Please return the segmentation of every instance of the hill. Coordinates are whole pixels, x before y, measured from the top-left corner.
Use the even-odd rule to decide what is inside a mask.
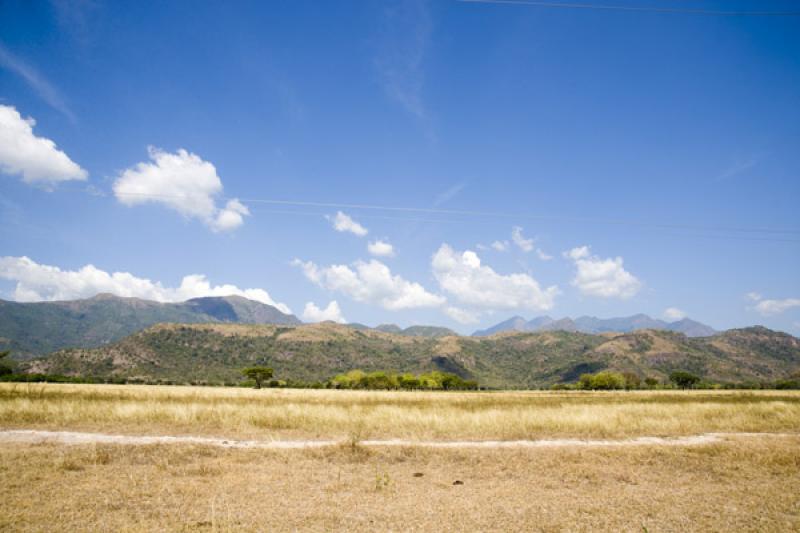
[[[92,298],[70,301],[23,303],[0,300],[0,350],[10,350],[16,359],[26,359],[68,347],[96,347],[115,342],[135,332],[158,323],[197,323],[218,322],[296,324],[301,323],[296,317],[282,313],[275,307],[237,296],[195,298],[181,303],[163,303],[136,298],[127,298],[106,294],[100,294]]]
[[[507,331],[527,331],[527,332],[560,330],[596,334],[608,332],[617,332],[626,333],[641,329],[659,329],[678,332],[691,337],[701,337],[713,335],[717,332],[709,326],[687,318],[672,322],[656,319],[644,314],[638,314],[633,316],[602,319],[596,317],[584,316],[574,319],[567,317],[557,320],[547,316],[538,317],[528,321],[521,317],[517,316],[486,329],[474,332],[472,336],[486,336],[496,333]]]
[[[800,369],[800,339],[759,327],[727,331],[710,337],[691,338],[679,333],[660,330],[639,330],[630,333],[597,335],[567,331],[507,332],[485,337],[419,337],[361,329],[330,323],[294,326],[218,324],[160,324],[134,334],[116,343],[98,348],[64,350],[26,364],[27,371],[72,375],[203,382],[238,381],[241,367],[257,364],[274,367],[277,377],[308,381],[322,380],[353,369],[425,372],[436,369],[479,380],[482,385],[499,388],[532,388],[576,380],[581,373],[611,369],[664,380],[672,370],[687,370],[714,381],[734,382],[782,379]]]
[[[382,324],[374,328],[376,331],[416,337],[434,337],[455,336],[459,335],[456,332],[448,328],[435,326],[415,325],[404,329],[394,324]],[[355,326],[350,324],[351,327]],[[361,325],[355,325],[357,327]]]

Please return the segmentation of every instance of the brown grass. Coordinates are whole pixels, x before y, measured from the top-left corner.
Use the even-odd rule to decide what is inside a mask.
[[[786,531],[800,530],[800,439],[792,436],[728,442],[689,448],[490,450],[433,451],[421,449],[363,450],[359,446],[311,451],[222,450],[195,446],[100,446],[8,445],[0,449],[0,530],[33,531],[329,531],[333,530],[382,531]]]
[[[347,438],[354,434],[361,438],[395,438],[429,440],[490,439],[507,440],[557,437],[606,438],[688,435],[709,432],[800,432],[800,392],[686,392],[682,391],[583,393],[578,392],[450,393],[372,392],[309,390],[257,390],[228,388],[28,384],[0,384],[0,428],[63,429],[141,434],[179,434],[223,436],[233,438]]]

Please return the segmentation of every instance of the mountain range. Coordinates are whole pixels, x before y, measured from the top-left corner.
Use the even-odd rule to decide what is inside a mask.
[[[278,377],[307,381],[322,380],[353,369],[422,372],[438,369],[478,380],[482,385],[500,388],[538,387],[576,379],[582,373],[608,368],[663,379],[673,370],[687,370],[716,381],[778,380],[800,371],[800,340],[790,335],[756,327],[717,332],[691,319],[668,323],[642,315],[610,319],[585,318],[556,320],[545,316],[528,321],[518,316],[468,338],[442,327],[414,326],[404,329],[389,323],[372,328],[358,324],[307,324],[268,305],[236,296],[196,298],[179,303],[166,303],[102,294],[84,300],[29,303],[0,301],[0,350],[11,350],[19,370],[31,372],[181,382],[236,382],[244,365],[263,364],[274,367]]]
[[[292,315],[284,314],[275,307],[238,296],[206,297],[192,299],[179,303],[164,303],[136,298],[121,297],[109,294],[99,294],[91,298],[69,301],[23,303],[0,300],[0,351],[11,350],[15,359],[25,359],[70,347],[88,348],[101,346],[121,339],[135,332],[158,323],[207,323],[211,322],[268,324],[301,324],[300,320]]]
[[[507,332],[486,337],[445,336],[441,337],[411,336],[326,322],[306,325],[249,325],[225,323],[189,324],[157,324],[117,342],[92,349],[68,349],[19,364],[27,372],[173,382],[234,383],[241,379],[241,368],[255,364],[273,367],[277,378],[314,382],[354,369],[385,370],[416,373],[437,370],[451,372],[493,388],[534,388],[578,380],[579,374],[608,369],[664,380],[673,370],[685,370],[716,382],[753,382],[782,380],[800,371],[800,339],[761,327],[731,330],[708,337],[690,337],[673,331],[640,329],[629,333],[590,334],[564,331]]]
[[[603,319],[587,316],[582,316],[573,320],[568,317],[556,320],[548,316],[539,317],[529,320],[516,316],[486,329],[474,332],[472,336],[485,336],[508,331],[530,332],[545,331],[565,331],[595,334],[610,332],[617,332],[626,333],[641,329],[657,329],[682,333],[690,337],[703,337],[712,335],[717,332],[709,326],[687,318],[672,322],[656,319],[644,314],[637,314],[632,316]]]

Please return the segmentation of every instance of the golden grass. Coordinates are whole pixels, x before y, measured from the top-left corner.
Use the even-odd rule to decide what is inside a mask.
[[[800,527],[800,440],[796,436],[740,440],[689,448],[486,450],[435,451],[416,448],[365,451],[359,447],[304,451],[224,450],[198,446],[71,446],[6,444],[0,450],[0,530],[29,531],[598,531],[797,531]]]
[[[726,391],[588,392],[425,393],[306,390],[258,390],[225,388],[41,384],[0,384],[0,428],[64,429],[145,434],[217,435],[235,438],[387,438],[455,440],[460,439],[532,439],[549,437],[612,438],[685,435],[709,432],[800,432],[800,393],[771,391],[749,392]]]

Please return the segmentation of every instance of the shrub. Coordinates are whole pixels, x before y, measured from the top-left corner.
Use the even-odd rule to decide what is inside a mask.
[[[576,387],[583,390],[611,390],[624,389],[626,386],[626,379],[622,374],[611,371],[602,371],[596,374],[582,374]]]
[[[610,390],[625,389],[625,379],[623,375],[612,371],[603,371],[594,375],[592,379],[592,388],[595,390]]]
[[[623,374],[625,382],[625,388],[628,390],[637,389],[641,388],[642,380],[638,375],[631,372],[627,372]]]
[[[4,375],[8,375],[12,374],[13,370],[9,364],[5,363],[4,359],[10,355],[10,351],[4,351],[0,353],[0,376]]]
[[[678,388],[686,389],[693,388],[701,379],[700,377],[685,371],[673,371],[669,376],[670,381],[674,383]]]

